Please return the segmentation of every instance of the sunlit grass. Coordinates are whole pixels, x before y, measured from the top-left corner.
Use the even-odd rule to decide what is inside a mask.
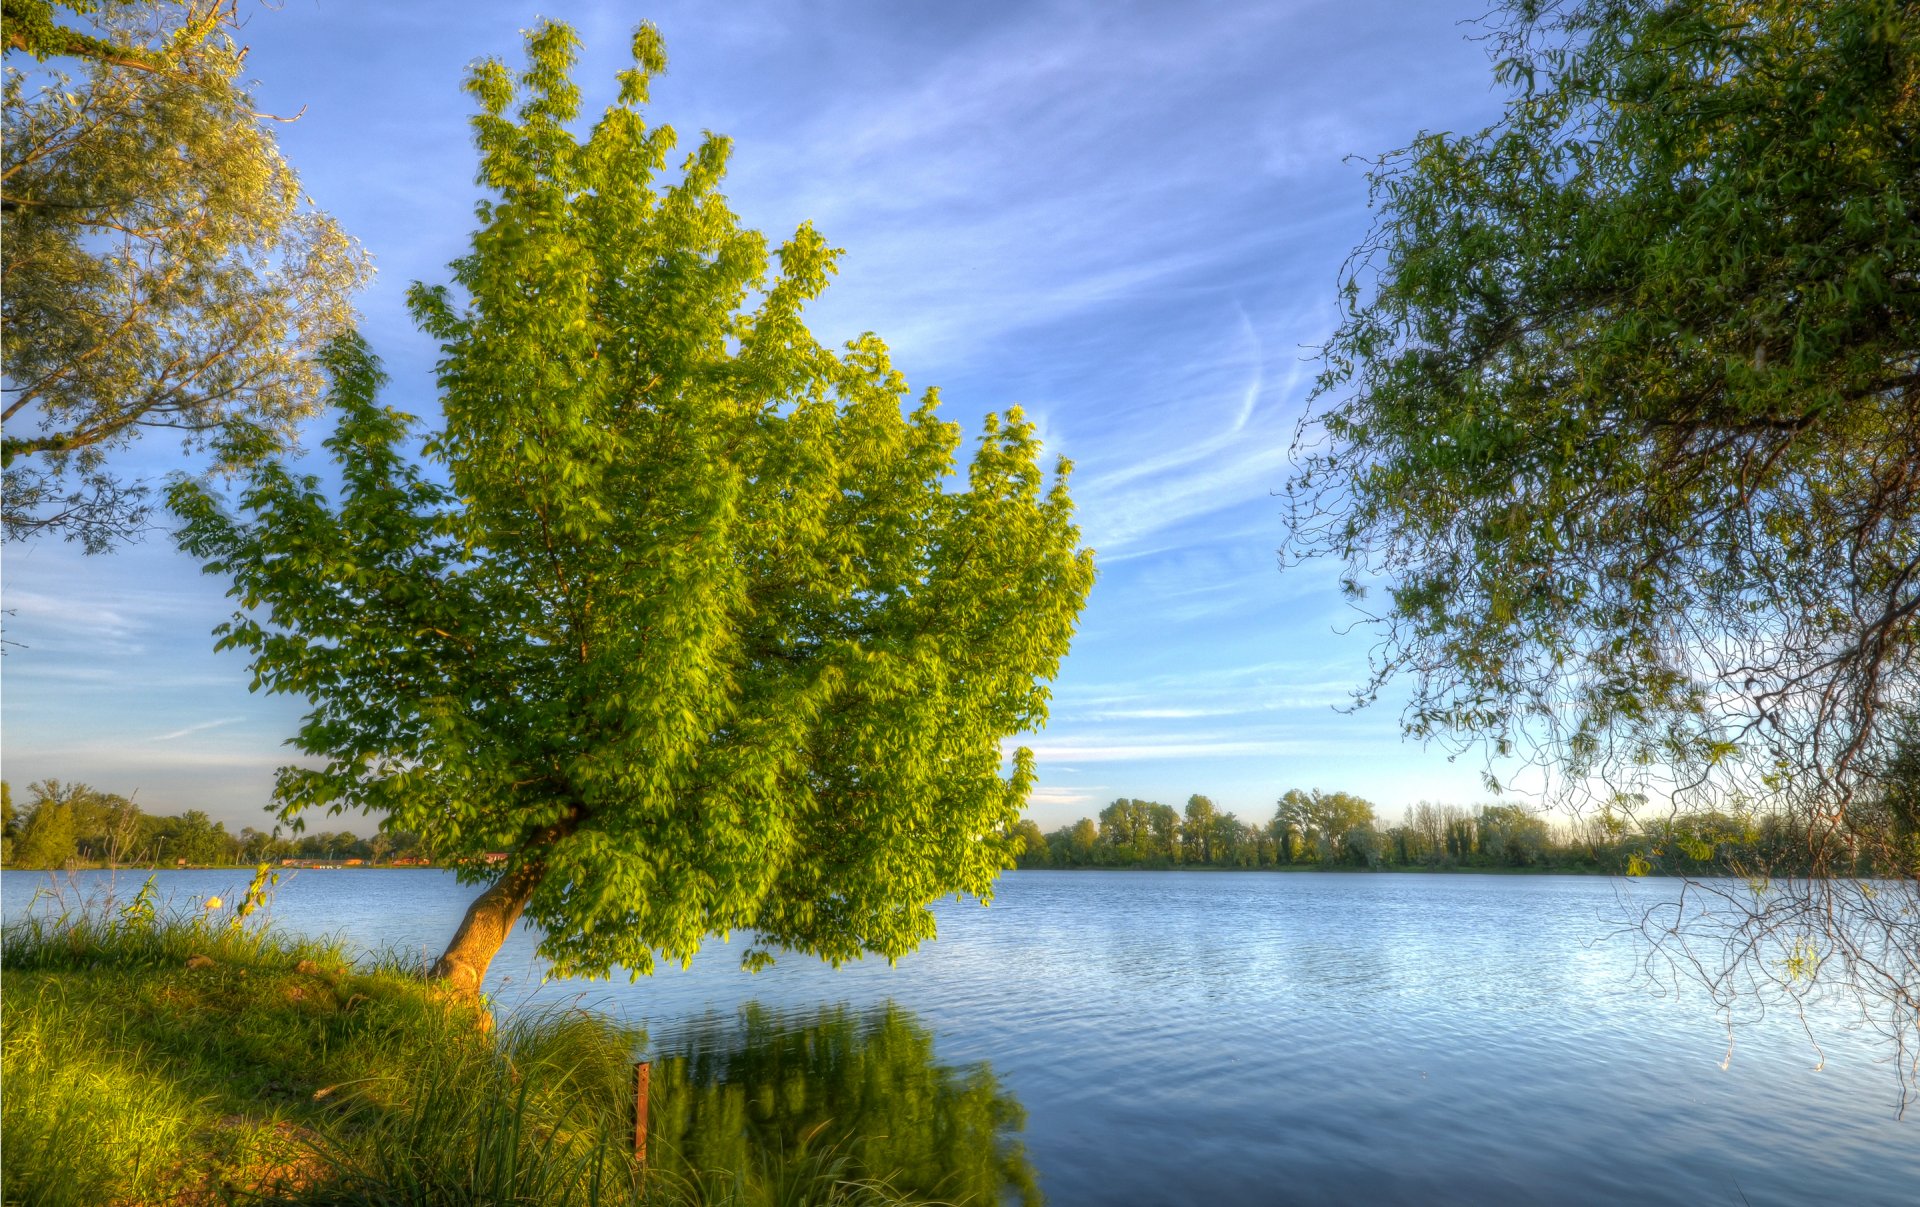
[[[51,1204],[97,1204],[120,1198],[159,1198],[173,1186],[172,1171],[204,1148],[195,1142],[196,1121],[206,1115],[200,1104],[169,1080],[152,1076],[141,1047],[109,1048],[100,1043],[99,1034],[112,1026],[97,1001],[70,1002],[64,985],[42,981],[31,999],[8,988],[4,1003],[4,1095],[0,1095],[0,1134],[4,1134],[4,1172],[7,1200]]]

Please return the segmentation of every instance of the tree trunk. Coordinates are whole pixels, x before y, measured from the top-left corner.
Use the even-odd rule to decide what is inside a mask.
[[[533,891],[546,872],[539,862],[530,862],[501,877],[473,901],[450,944],[430,972],[430,979],[444,983],[455,994],[466,999],[477,999],[488,966],[514,926]]]

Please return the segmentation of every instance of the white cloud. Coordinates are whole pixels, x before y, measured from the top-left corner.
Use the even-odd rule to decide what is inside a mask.
[[[1099,798],[1096,794],[1103,790],[1102,785],[1083,785],[1070,788],[1043,786],[1036,786],[1029,794],[1028,805],[1035,808],[1053,808],[1087,804]]]
[[[1183,741],[1168,740],[1048,739],[1026,743],[1040,761],[1058,759],[1092,763],[1198,759],[1249,756],[1272,756],[1315,753],[1325,750],[1325,744],[1292,739]]]
[[[151,614],[141,615],[139,609],[93,602],[82,595],[78,598],[62,598],[32,590],[11,590],[5,594],[5,605],[17,615],[16,632],[21,625],[65,634],[82,633],[102,641],[112,641],[127,638],[144,628]]]
[[[1144,707],[1092,711],[1086,714],[1092,719],[1109,720],[1152,719],[1188,719],[1240,715],[1249,710],[1242,708],[1156,708]]]
[[[282,766],[310,761],[290,752],[275,752],[255,748],[211,749],[153,748],[143,745],[138,750],[106,739],[95,742],[79,742],[32,751],[36,761],[85,765],[88,777],[97,779],[109,775],[137,774],[146,770],[229,771],[272,771]]]
[[[153,736],[147,739],[148,742],[165,742],[179,739],[194,734],[241,722],[246,718],[235,716],[197,723],[166,733]]]

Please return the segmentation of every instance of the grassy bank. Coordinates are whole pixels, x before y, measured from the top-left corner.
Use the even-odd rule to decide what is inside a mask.
[[[653,1165],[643,1171],[632,1162],[632,1055],[641,1037],[603,1018],[572,1010],[487,1026],[477,1009],[448,1002],[398,962],[356,959],[340,948],[221,921],[222,915],[167,919],[144,898],[119,906],[31,918],[6,928],[0,1001],[4,1022],[4,1198],[8,1203],[593,1204],[760,1204],[924,1202],[930,1198],[896,1191],[886,1177],[831,1149],[754,1156],[734,1168],[704,1169],[655,1143]]]

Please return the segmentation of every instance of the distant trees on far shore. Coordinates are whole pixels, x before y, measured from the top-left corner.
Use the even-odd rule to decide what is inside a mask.
[[[1521,869],[1618,874],[1732,875],[1804,875],[1810,864],[1803,834],[1764,814],[1656,814],[1642,802],[1624,801],[1570,822],[1550,820],[1518,804],[1459,805],[1422,801],[1406,809],[1396,823],[1381,818],[1374,803],[1348,793],[1292,789],[1278,798],[1273,816],[1260,823],[1220,810],[1204,795],[1191,796],[1183,810],[1158,802],[1121,797],[1092,817],[1044,834],[1030,818],[1017,826],[1017,867],[1222,868]],[[1879,874],[1869,855],[1861,854],[1846,863],[1858,876]],[[1859,842],[1860,852],[1877,849],[1874,843]]]
[[[277,827],[268,832],[246,826],[234,833],[199,809],[172,816],[146,814],[131,798],[95,789],[84,783],[45,779],[28,786],[17,810],[10,786],[0,781],[0,859],[11,869],[55,869],[79,865],[138,866],[233,866],[293,859],[425,862],[426,854],[410,836],[379,833],[366,840],[350,832],[315,832],[283,836]]]

